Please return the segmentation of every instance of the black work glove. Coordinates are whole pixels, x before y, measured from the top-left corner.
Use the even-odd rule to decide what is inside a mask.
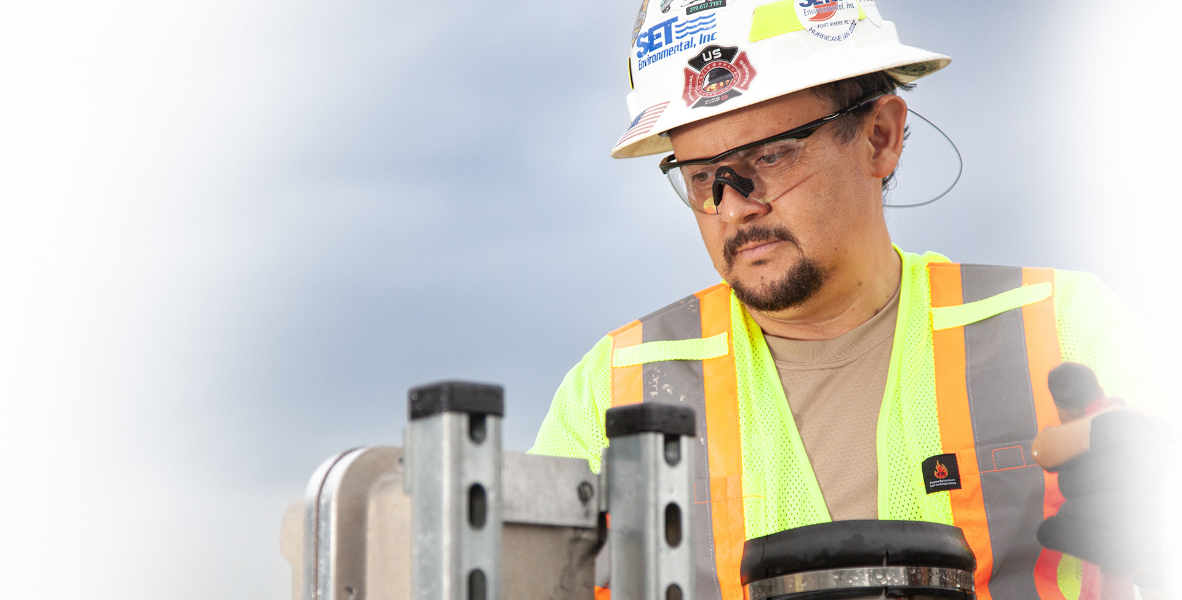
[[[1178,476],[1178,437],[1161,419],[1125,410],[1115,410],[1096,416],[1091,423],[1089,450],[1058,467],[1060,489],[1066,499],[1055,516],[1048,518],[1037,531],[1038,539],[1043,546],[1075,556],[1108,570],[1133,572],[1138,585],[1159,589],[1163,583],[1162,485],[1166,478]]]

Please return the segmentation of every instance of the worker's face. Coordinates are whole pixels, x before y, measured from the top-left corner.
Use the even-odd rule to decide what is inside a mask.
[[[879,99],[871,116],[853,141],[844,143],[835,124],[826,125],[806,140],[808,145],[789,190],[768,204],[745,198],[729,186],[724,188],[717,215],[694,213],[714,267],[747,306],[762,311],[780,311],[800,306],[831,285],[857,286],[861,282],[840,280],[848,273],[859,273],[849,265],[874,253],[869,244],[881,244],[886,234],[881,204],[881,179],[894,169],[901,151],[901,135],[906,116],[906,104],[895,95]],[[687,160],[713,156],[735,147],[781,133],[846,107],[835,107],[806,90],[675,129],[670,135],[676,157]]]

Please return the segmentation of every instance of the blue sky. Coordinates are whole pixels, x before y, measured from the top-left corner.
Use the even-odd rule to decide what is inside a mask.
[[[278,554],[278,520],[320,461],[348,446],[401,443],[407,387],[446,377],[502,383],[507,389],[506,447],[527,449],[563,374],[607,331],[716,281],[690,215],[657,172],[655,157],[615,162],[606,153],[627,125],[625,56],[638,1],[592,3],[218,0],[179,8],[145,0],[49,1],[0,7],[0,322],[0,434],[5,488],[0,525],[6,590],[45,597],[287,598],[287,568]],[[894,239],[910,251],[936,250],[958,261],[1057,267],[1097,272],[1148,320],[1162,343],[1177,338],[1176,204],[1179,126],[1171,113],[1179,42],[1162,25],[1128,17],[1107,3],[880,1],[905,42],[953,56],[953,66],[927,79],[906,99],[955,139],[966,161],[961,185],[934,206],[887,215]],[[1173,13],[1165,0],[1150,0],[1137,15]]]

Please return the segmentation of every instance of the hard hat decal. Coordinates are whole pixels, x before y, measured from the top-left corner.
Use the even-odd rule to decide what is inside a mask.
[[[805,29],[796,14],[795,0],[785,0],[759,6],[753,11],[752,24],[749,40],[753,42]]]
[[[794,3],[795,11],[800,22],[809,33],[822,40],[829,42],[844,42],[852,36],[857,25],[860,11],[856,0],[801,0]]]
[[[717,106],[728,100],[742,95],[739,90],[746,91],[757,73],[749,61],[745,52],[740,52],[737,47],[726,47],[711,45],[703,49],[688,61],[688,68],[684,68],[685,84],[682,97],[688,107],[695,108]]]
[[[660,8],[662,13],[668,13],[671,8],[672,0],[661,0]]]
[[[647,7],[650,0],[642,0],[642,2],[635,21],[630,44],[635,45],[639,34],[643,27],[647,14]]]
[[[938,60],[920,62],[908,65],[904,65],[890,69],[893,74],[904,77],[909,81],[925,76],[938,70],[942,67]]]
[[[682,2],[682,6],[685,7],[685,12],[688,17],[699,12],[726,7],[726,0],[687,0]]]
[[[616,145],[616,147],[636,137],[648,133],[664,111],[670,102],[664,102],[649,107],[640,112],[632,122]]]
[[[803,13],[802,7],[797,4],[797,0],[781,0],[756,7],[753,13],[749,41],[754,42],[805,29],[798,12]],[[862,6],[872,11],[879,20],[878,24],[881,25],[881,18],[875,6],[865,4],[873,0],[864,0]],[[826,11],[813,17],[830,20],[834,18],[836,11]],[[868,18],[868,13],[860,10],[858,14],[858,19]]]
[[[637,69],[641,70],[665,58],[713,40],[716,34],[704,33],[716,28],[716,19],[713,13],[682,21],[676,16],[656,24],[640,34],[636,42]]]

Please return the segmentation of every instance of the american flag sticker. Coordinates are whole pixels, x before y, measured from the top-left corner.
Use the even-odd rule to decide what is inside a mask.
[[[640,112],[632,122],[616,145],[618,147],[635,138],[648,133],[670,102],[664,102],[649,107]]]

